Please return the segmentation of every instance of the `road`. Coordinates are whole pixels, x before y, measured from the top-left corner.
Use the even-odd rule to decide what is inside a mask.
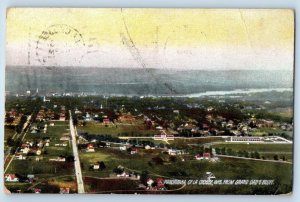
[[[15,135],[14,133],[13,140],[16,138],[20,138],[18,137],[21,136],[23,133],[23,137],[21,138],[21,142],[23,142],[23,140],[24,140],[27,133],[29,129],[29,127],[26,129],[27,126],[31,124],[30,123],[32,115],[30,115],[27,117],[27,121],[24,124],[22,130],[19,136],[17,135],[19,134],[15,133]],[[9,151],[7,155],[4,160],[4,165],[7,160],[11,155],[11,157],[7,165],[4,170],[4,172],[5,174],[8,169],[10,165],[14,159],[19,149],[19,148],[18,146],[14,154],[12,155],[10,154],[11,148],[10,146],[8,150]]]
[[[77,145],[76,138],[77,131],[76,130],[74,127],[73,123],[72,114],[70,110],[69,109],[70,121],[70,130],[72,142],[72,145],[74,157],[74,163],[76,176],[78,189],[78,193],[85,193],[83,180],[82,175],[81,167],[80,162]]]
[[[222,155],[214,155],[217,157],[231,158],[236,159],[241,159],[255,161],[271,162],[276,163],[289,164],[293,164],[293,163],[288,161],[274,160],[272,160],[258,159],[252,158],[240,157],[236,156]]]

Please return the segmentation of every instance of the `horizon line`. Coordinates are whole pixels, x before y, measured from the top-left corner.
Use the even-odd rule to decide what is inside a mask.
[[[163,70],[172,70],[191,71],[294,71],[294,67],[293,69],[248,69],[206,69],[186,68],[176,68],[171,67],[167,68],[168,67],[163,68],[157,67],[149,67],[145,68],[141,67],[108,67],[88,66],[40,66],[34,65],[30,66],[26,65],[6,65],[5,68],[42,68],[46,69],[53,68],[51,69],[58,68],[56,69],[63,68],[78,68],[82,69],[89,68],[108,69],[129,69],[140,70],[144,69]]]

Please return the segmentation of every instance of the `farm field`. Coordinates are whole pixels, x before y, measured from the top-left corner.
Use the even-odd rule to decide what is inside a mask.
[[[70,184],[70,192],[76,192],[76,185],[74,179],[74,164],[71,160],[70,162],[66,161],[62,162],[54,161],[48,161],[51,159],[56,159],[61,156],[66,157],[72,155],[72,151],[71,144],[67,141],[63,141],[59,139],[64,136],[69,134],[68,122],[55,122],[54,126],[50,126],[49,122],[44,122],[47,126],[47,130],[35,133],[31,133],[31,130],[28,130],[23,143],[30,142],[35,144],[41,141],[49,140],[49,146],[44,145],[42,149],[40,155],[34,154],[27,154],[26,159],[20,160],[14,158],[6,171],[6,174],[13,173],[25,178],[27,175],[34,174],[34,183],[22,182],[18,183],[22,185],[18,187],[21,192],[29,192],[35,188],[39,188],[39,190],[42,186],[44,191],[56,193],[60,186],[65,186],[66,184]],[[8,189],[14,191],[15,183],[6,182],[5,185]],[[59,147],[54,145],[63,143],[68,146]],[[33,123],[32,126],[33,127],[37,125],[37,123]],[[67,176],[70,176],[71,178],[66,179]]]
[[[81,162],[86,165],[87,164],[98,161],[103,161],[107,167],[101,171],[94,171],[84,167],[83,172],[88,185],[92,177],[95,180],[97,178],[111,179],[115,177],[114,169],[120,166],[124,167],[127,172],[135,172],[140,174],[147,173],[147,176],[152,178],[163,177],[166,179],[202,179],[206,172],[213,172],[217,179],[275,179],[276,183],[280,183],[280,191],[285,191],[290,183],[292,179],[291,175],[292,171],[292,165],[268,162],[264,162],[234,159],[221,158],[220,161],[213,163],[206,161],[201,161],[193,160],[187,155],[181,157],[187,159],[183,163],[178,156],[175,161],[170,161],[169,156],[166,154],[156,153],[158,152],[150,153],[142,152],[138,154],[132,155],[108,148],[98,150],[94,153],[80,153]],[[188,193],[199,193],[205,190],[205,187],[201,188],[190,185],[185,187],[184,190]],[[222,186],[218,189],[222,189],[222,193],[229,193],[233,187]],[[163,160],[163,163],[156,164],[152,159],[158,156]],[[91,188],[94,192],[99,192],[107,190],[103,188],[99,185],[97,190],[95,187]]]
[[[244,143],[223,143],[221,144],[217,144],[213,145],[213,148],[216,148],[221,149],[226,148],[226,150],[231,150],[235,152],[236,153],[245,151],[251,153],[257,152],[260,154],[260,158],[262,158],[270,160],[274,160],[274,158],[282,159],[283,158],[287,161],[292,162],[293,160],[293,145],[291,144],[258,144],[252,143],[248,144]],[[274,156],[276,155],[277,157]]]
[[[86,132],[90,134],[100,134],[104,135],[121,136],[152,136],[158,133],[157,130],[151,129],[146,129],[142,121],[136,121],[132,124],[124,123],[108,124],[106,125],[101,123],[89,122],[84,126],[78,126],[78,130],[84,132]]]

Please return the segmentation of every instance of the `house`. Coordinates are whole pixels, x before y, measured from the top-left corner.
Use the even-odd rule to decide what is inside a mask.
[[[92,119],[89,113],[87,112],[84,120],[87,121],[91,121]]]
[[[211,158],[211,154],[209,153],[203,153],[202,155],[198,154],[195,156],[195,159],[198,160],[210,160]]]
[[[152,184],[155,182],[150,178],[148,178],[147,181],[147,185],[148,187],[152,187]]]
[[[147,145],[145,147],[146,151],[147,150],[151,149],[151,146]]]
[[[77,114],[82,114],[82,112],[77,109],[76,108],[74,113]]]
[[[63,162],[67,161],[66,160],[66,158],[62,156],[60,156],[55,159],[49,159],[49,161]]]
[[[34,148],[36,147],[32,148],[31,147],[30,152],[31,154],[40,155],[42,154],[42,150],[38,148]]]
[[[179,110],[173,110],[173,113],[178,114],[179,114]]]
[[[129,174],[124,171],[120,174],[117,174],[117,177],[129,177]]]
[[[14,174],[5,174],[4,176],[5,182],[19,182],[19,178]]]
[[[162,178],[157,178],[156,181],[157,185],[157,189],[162,190],[166,189],[165,188],[164,179]]]
[[[23,154],[19,154],[14,157],[18,160],[26,160],[26,156],[21,155]]]
[[[70,139],[70,138],[69,134],[65,134],[67,135],[63,135],[60,139],[62,141],[69,141]]]
[[[206,124],[202,124],[203,131],[204,130],[209,130],[209,126]]]
[[[28,147],[32,147],[34,144],[34,142],[32,141],[27,141],[26,144],[30,146]]]
[[[203,156],[202,156],[199,154],[198,153],[195,157],[196,160],[203,160]]]
[[[164,128],[160,126],[157,126],[156,129],[158,130],[162,130]]]
[[[28,174],[27,177],[29,183],[32,183],[34,180],[35,176],[32,174]]]
[[[109,119],[108,118],[104,118],[106,119],[103,119],[103,123],[106,124],[110,124],[111,123]]]
[[[28,144],[22,144],[21,147],[20,152],[22,152],[24,154],[28,154],[28,153],[30,150],[30,148]]]
[[[61,111],[59,120],[61,121],[65,121],[66,119],[66,117],[64,112],[62,112]]]
[[[208,112],[213,110],[214,108],[212,106],[208,106],[210,107],[207,107],[207,110]]]
[[[146,188],[147,187],[143,184],[139,184],[138,187],[138,189],[145,190]]]
[[[161,134],[155,135],[154,136],[154,140],[174,140],[174,138],[175,140],[174,135],[169,135],[163,130],[159,133]]]
[[[94,145],[92,144],[88,144],[86,148],[86,152],[95,152]]]
[[[209,160],[211,158],[211,154],[209,153],[203,153],[203,157],[205,160]]]
[[[37,149],[36,154],[37,155],[41,155],[42,154],[42,150],[41,149]]]
[[[100,169],[100,165],[98,163],[96,164],[92,164],[91,166],[93,170],[99,170]]]
[[[135,121],[135,117],[131,115],[121,115],[123,116],[118,117],[118,121],[124,123],[133,123],[131,122]]]
[[[138,153],[138,149],[136,148],[131,148],[130,154],[133,155],[133,154],[137,154]]]
[[[70,192],[70,188],[64,188],[60,187],[60,194],[69,194]]]
[[[42,148],[44,145],[43,141],[40,141],[37,143],[37,147]]]
[[[183,154],[184,153],[180,150],[168,149],[168,154],[172,156],[179,155]]]
[[[124,145],[125,146],[121,146],[119,147],[120,151],[126,151],[127,149],[128,148]]]
[[[226,125],[227,128],[232,128],[234,124],[235,123],[231,120],[229,120]]]
[[[66,147],[68,145],[66,144],[55,144],[55,146],[61,146]]]
[[[41,109],[41,111],[40,109],[36,117],[36,121],[41,121],[45,119],[45,111]]]

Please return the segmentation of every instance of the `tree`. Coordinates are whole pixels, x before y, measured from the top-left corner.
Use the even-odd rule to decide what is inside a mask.
[[[226,155],[226,150],[224,146],[221,150],[221,154],[224,155]]]
[[[257,159],[260,159],[260,155],[256,150],[254,153],[254,157]]]
[[[118,167],[116,168],[114,168],[113,171],[114,172],[117,174],[119,174],[123,173],[124,169],[122,169]]]
[[[141,183],[144,183],[142,184],[147,185],[148,173],[147,169],[146,171],[142,171],[140,178]]]
[[[104,162],[102,160],[99,164],[100,170],[102,170],[106,169],[106,166]]]
[[[71,155],[66,157],[66,162],[74,162],[75,159],[74,156]]]
[[[237,153],[238,156],[241,157],[242,157],[244,153],[243,152],[239,150]]]
[[[227,154],[229,155],[233,155],[233,150],[230,148],[227,149]]]
[[[274,156],[274,160],[279,160],[279,158],[277,154],[275,155]]]
[[[243,151],[244,155],[244,157],[249,158],[249,153],[247,151]]]
[[[176,156],[170,156],[169,159],[169,161],[174,162],[178,161],[177,160]]]
[[[221,154],[221,150],[219,148],[215,148],[216,154]]]
[[[77,126],[78,124],[79,123],[77,118],[75,117],[74,116],[73,121],[74,126]]]
[[[10,147],[14,146],[15,142],[12,138],[13,137],[9,137],[7,140],[7,145]]]
[[[163,163],[163,159],[158,156],[153,158],[152,157],[152,161],[157,165],[162,165]]]

